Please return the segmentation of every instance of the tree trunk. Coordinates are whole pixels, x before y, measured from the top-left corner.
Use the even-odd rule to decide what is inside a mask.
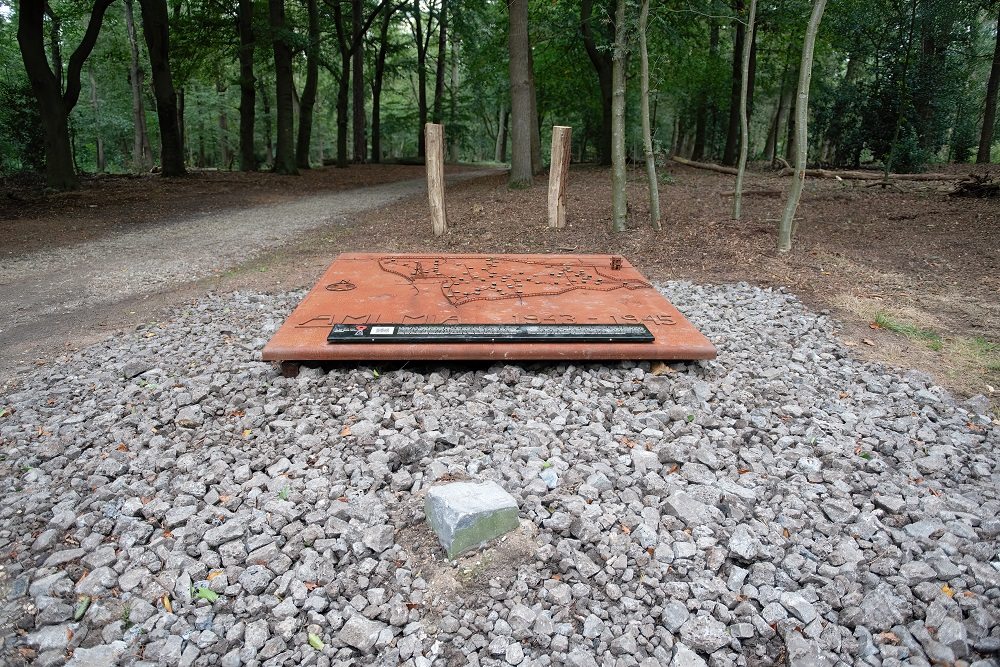
[[[748,33],[750,40],[750,56],[748,65],[746,115],[748,119],[752,119],[753,115],[757,57],[757,30]]]
[[[777,152],[778,136],[785,117],[791,92],[787,84],[787,78],[790,65],[790,51],[788,51],[786,57],[781,76],[778,97],[778,102],[775,110],[774,119],[770,126],[765,148],[765,156],[769,162],[774,162]]]
[[[604,165],[611,165],[612,157],[612,58],[610,53],[598,49],[594,36],[592,21],[593,0],[581,0],[581,30],[586,51],[598,75],[601,98],[602,119],[598,144],[599,164]]]
[[[800,68],[796,106],[796,124],[795,143],[797,144],[795,170],[790,183],[786,205],[779,227],[778,236],[778,250],[783,253],[791,250],[794,217],[803,188],[808,149],[808,137],[807,128],[809,91],[811,78],[815,41],[827,0],[814,0],[813,6],[804,39]]]
[[[130,61],[129,76],[132,98],[133,126],[134,131],[133,136],[132,162],[134,171],[138,173],[144,173],[149,171],[152,165],[152,155],[147,128],[143,97],[144,75],[141,64],[137,34],[135,26],[132,0],[125,0],[124,5],[126,24],[126,29],[130,50]]]
[[[277,121],[276,151],[274,163],[274,172],[281,174],[297,174],[294,150],[294,127],[292,53],[286,38],[286,28],[284,0],[268,0],[270,26],[272,31],[272,43],[276,85],[276,98],[275,102]]]
[[[735,166],[737,154],[741,111],[739,107],[739,102],[741,86],[741,63],[746,35],[745,23],[737,19],[734,23],[734,36],[732,66],[731,89],[727,137],[722,160],[723,165]],[[733,12],[737,17],[743,14],[744,0],[733,0]]]
[[[997,34],[990,76],[988,81],[981,137],[977,154],[977,163],[984,164],[990,162],[996,118],[998,93],[1000,89],[1000,35]],[[997,22],[997,30],[1000,34],[1000,16]]]
[[[425,154],[425,127],[428,117],[428,111],[426,91],[426,65],[427,43],[423,34],[421,4],[419,0],[413,0],[413,16],[415,27],[415,35],[417,50],[417,78],[418,128],[418,157],[423,158]],[[426,37],[429,41],[429,33]]]
[[[62,39],[61,32],[61,19],[51,9],[51,5],[46,3],[45,12],[50,17],[50,25],[49,40],[52,63],[52,68],[57,81],[60,93],[63,93],[63,77],[64,73],[62,55],[61,43]]]
[[[380,164],[381,156],[380,104],[389,42],[389,32],[394,6],[387,6],[383,11],[379,37],[378,48],[372,85],[372,111],[371,134],[371,162]]]
[[[225,93],[227,88],[221,81],[216,85],[218,112],[219,146],[220,158],[219,169],[231,169],[232,157],[230,149],[228,137],[229,133],[229,126],[228,111],[226,107]]]
[[[240,172],[256,171],[257,167],[255,152],[255,92],[253,14],[253,0],[239,0],[238,11],[239,58],[240,68],[240,113],[239,146],[240,155],[239,164]]]
[[[85,34],[77,48],[71,56],[67,72],[64,92],[61,81],[50,68],[45,52],[45,43],[43,31],[44,3],[33,0],[20,0],[18,11],[18,24],[17,37],[22,59],[35,97],[45,134],[46,176],[49,187],[61,190],[74,189],[79,186],[73,159],[68,120],[69,113],[77,103],[81,90],[81,71],[96,42],[106,11],[112,0],[99,0],[93,5]]]
[[[532,102],[532,90],[534,85],[530,53],[530,38],[528,28],[528,0],[509,0],[509,71],[511,90],[511,166],[509,183],[511,187],[523,187],[531,185],[533,179],[532,148],[532,134],[534,110]]]
[[[507,162],[507,132],[509,116],[509,111],[505,105],[501,104],[498,114],[498,130],[495,148],[495,161],[501,163]]]
[[[641,107],[641,119],[650,205],[650,217],[653,228],[657,230],[661,230],[658,186],[652,137],[649,102],[649,71],[646,32],[649,8],[649,0],[642,0],[638,28],[640,55]]]
[[[88,65],[88,70],[90,89],[90,99],[94,115],[94,123],[96,146],[96,168],[98,174],[103,174],[106,170],[106,162],[104,144],[101,128],[101,117],[98,100],[96,85],[96,81],[92,65]]]
[[[625,10],[626,0],[617,0],[615,15],[615,32],[614,47],[612,58],[612,231],[620,232],[625,230],[627,214],[626,181],[625,120],[626,69]]]
[[[140,0],[144,34],[151,65],[154,94],[156,99],[158,122],[160,130],[162,175],[168,177],[183,176],[185,172],[183,152],[178,121],[177,100],[172,80],[169,59],[169,38],[166,0]]]
[[[452,39],[450,49],[451,53],[450,62],[449,105],[449,124],[454,128],[448,139],[448,159],[456,164],[460,158],[460,137],[457,131],[458,126],[457,117],[457,94],[460,84],[459,55],[459,41]]]
[[[353,161],[357,163],[365,162],[367,147],[365,103],[364,67],[363,16],[363,0],[352,0],[352,44],[353,48],[352,99]]]
[[[447,45],[447,35],[448,13],[447,0],[441,0],[436,66],[434,98],[432,112],[433,123],[441,123],[443,119],[443,103]]]
[[[917,13],[917,0],[911,0],[911,12],[902,73],[900,80],[900,89],[897,96],[897,117],[891,141],[888,155],[884,163],[884,174],[887,175],[891,172],[903,123],[905,119],[906,101],[909,97],[908,92],[908,79],[909,65]]]
[[[796,123],[797,99],[797,95],[791,94],[790,96],[789,105],[786,122],[785,143],[785,159],[790,165],[796,161],[795,128]]]
[[[264,130],[266,157],[266,161],[268,165],[273,165],[274,161],[274,148],[272,138],[272,124],[270,102],[268,91],[263,79],[258,79],[258,83],[264,117]]]
[[[708,95],[707,84],[703,82],[699,92],[694,144],[692,155],[692,159],[697,160],[703,159],[705,153],[708,118]],[[711,16],[710,26],[709,63],[713,66],[718,56],[719,36],[719,25],[715,18]]]
[[[306,48],[306,77],[299,103],[299,122],[296,149],[296,165],[299,169],[310,170],[310,150],[314,111],[318,82],[319,54],[321,36],[317,0],[306,0],[308,19],[308,40]]]
[[[742,205],[742,191],[748,153],[748,141],[749,127],[747,101],[750,72],[752,45],[754,41],[755,23],[757,0],[751,0],[746,27],[749,39],[745,40],[745,45],[742,57],[741,84],[739,104],[740,112],[740,153],[737,167],[732,218],[738,221],[741,217]]]

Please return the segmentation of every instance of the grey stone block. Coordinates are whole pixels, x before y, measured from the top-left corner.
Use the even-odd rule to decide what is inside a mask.
[[[450,559],[460,554],[473,549],[518,527],[518,508],[515,499],[495,482],[478,483],[468,482],[456,482],[433,487],[428,490],[425,503],[425,515]]]

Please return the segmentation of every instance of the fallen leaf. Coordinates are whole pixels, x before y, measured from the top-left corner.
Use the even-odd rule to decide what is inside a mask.
[[[244,429],[242,433],[244,438],[246,439],[250,437],[252,433],[252,429]]]
[[[956,591],[947,584],[943,584],[941,589],[944,594],[950,598],[954,597]]]
[[[207,600],[209,603],[213,603],[218,600],[219,596],[217,593],[206,587],[200,587],[196,590],[195,597],[201,599]]]
[[[892,644],[898,644],[900,640],[898,636],[894,633],[888,631],[886,632],[879,633],[878,637],[884,642]]]
[[[164,594],[162,597],[162,601],[164,608],[168,613],[173,614],[173,609],[171,601],[168,595]]]
[[[650,372],[655,376],[659,376],[676,372],[675,370],[664,362],[660,361],[655,361],[651,366]]]
[[[345,425],[340,432],[340,436],[342,437],[346,437],[351,435],[351,430],[349,425]]]
[[[631,533],[631,529],[627,526],[623,524],[621,527],[621,531],[625,534],[627,535]]]
[[[865,338],[866,339],[862,339],[862,343],[863,343],[870,346],[875,346],[875,344],[872,340]]]
[[[219,570],[216,570],[211,572],[207,575],[206,580],[210,581],[219,576],[223,574],[223,571]]]
[[[326,646],[323,642],[320,637],[312,633],[308,633],[308,641],[311,647],[317,650],[321,650]]]
[[[790,533],[788,529],[784,527],[783,532],[783,536],[784,538],[788,538],[790,537]]]

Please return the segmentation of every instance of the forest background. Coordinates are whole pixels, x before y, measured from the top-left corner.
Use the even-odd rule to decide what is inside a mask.
[[[489,0],[168,0],[24,0],[0,3],[0,173],[47,172],[50,186],[61,189],[76,187],[79,173],[175,172],[189,168],[293,171],[323,164],[421,160],[424,122],[443,122],[450,161],[505,162],[509,158],[511,98],[509,28],[508,4]],[[817,37],[809,110],[809,163],[834,167],[890,166],[897,172],[921,171],[936,163],[997,160],[996,102],[1000,68],[996,0],[834,0],[829,3]],[[741,62],[747,33],[745,0],[662,1],[650,3],[648,25],[650,112],[655,152],[732,165],[739,155]],[[611,162],[613,44],[616,26],[615,3],[604,0],[531,0],[528,4],[528,29],[537,115],[532,132],[545,160],[552,124],[573,126],[573,161]],[[812,4],[803,0],[761,1],[749,46],[747,101],[750,160],[792,161],[796,90],[803,35]],[[627,155],[639,163],[643,154],[635,41],[640,4],[627,2],[623,14],[627,73],[625,141]],[[52,145],[61,121],[69,144],[61,156]]]

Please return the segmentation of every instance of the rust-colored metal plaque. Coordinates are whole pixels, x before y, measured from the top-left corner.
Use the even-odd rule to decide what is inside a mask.
[[[354,360],[526,360],[707,359],[716,357],[715,347],[622,257],[603,255],[446,255],[346,253],[339,256],[316,285],[266,345],[262,353],[265,360],[288,362]],[[519,325],[517,342],[485,341],[387,342],[376,338],[389,332],[393,325]],[[545,329],[572,333],[575,329],[556,325],[592,325],[578,329],[584,332],[603,331],[593,325],[611,325],[606,330],[636,333],[643,326],[654,336],[651,342],[616,342],[612,339],[574,341],[572,335],[557,336],[546,342]],[[331,335],[335,325],[350,325],[362,333],[358,343],[343,340],[343,326]],[[435,328],[411,328],[407,330],[434,334]],[[523,342],[535,331],[539,332],[538,342]],[[462,332],[462,327],[451,327],[447,333]]]

